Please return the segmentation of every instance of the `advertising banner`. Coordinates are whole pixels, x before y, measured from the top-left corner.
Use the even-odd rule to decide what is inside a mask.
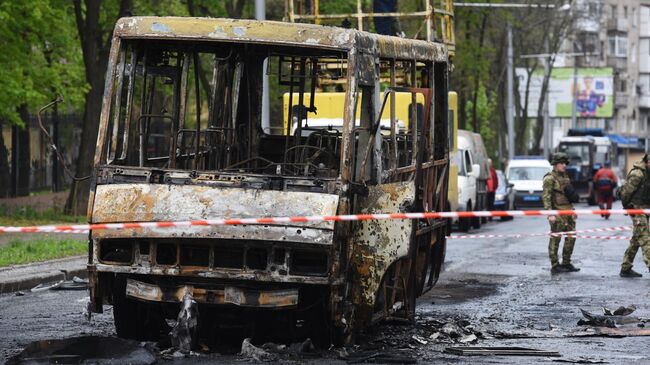
[[[577,68],[577,91],[573,86],[574,68],[554,68],[551,74],[548,91],[549,105],[549,116],[555,118],[572,118],[572,103],[575,102],[576,108],[576,117],[581,118],[611,118],[613,114],[613,68]],[[543,79],[543,69],[533,72],[528,89],[528,117],[536,117]],[[522,107],[525,99],[527,76],[525,68],[516,68],[516,74],[518,78]]]

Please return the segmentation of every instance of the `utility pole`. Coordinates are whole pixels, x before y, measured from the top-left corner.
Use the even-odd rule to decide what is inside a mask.
[[[59,173],[59,164],[65,162],[63,161],[59,162],[57,153],[53,150],[52,153],[52,191],[57,193],[60,189],[59,182],[60,182]],[[52,117],[52,132],[53,144],[58,147],[59,145],[59,122],[58,103],[54,103]]]
[[[577,104],[576,106],[578,94],[577,79],[577,60],[578,62],[577,56],[575,59],[574,57],[573,78],[573,83],[572,88],[573,86],[572,95],[572,105],[571,124],[571,128],[576,128],[577,120],[576,122],[577,116]]]
[[[510,22],[507,25],[507,103],[506,118],[508,130],[508,157],[510,162],[513,159],[515,150],[514,125],[514,92],[513,90],[514,86],[513,73],[513,55],[512,32],[512,28]]]
[[[261,123],[262,129],[264,133],[271,133],[270,125],[269,108],[269,93],[268,86],[269,88],[268,76],[266,72],[268,65],[268,58],[263,63],[263,79],[262,92],[263,90],[262,99],[262,108]],[[265,0],[255,0],[255,18],[258,20],[266,20],[266,15]]]
[[[544,64],[544,74],[547,79],[547,86],[544,100],[543,111],[543,135],[544,149],[543,147],[544,154],[544,158],[548,158],[550,154],[550,149],[552,141],[551,137],[549,121],[549,97],[550,77],[550,70],[551,66],[550,63],[551,59],[546,56]],[[548,55],[549,51],[549,43],[548,36],[545,40],[545,51]]]

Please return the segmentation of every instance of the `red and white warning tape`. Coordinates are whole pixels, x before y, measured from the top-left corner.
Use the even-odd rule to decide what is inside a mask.
[[[579,238],[594,238],[617,239],[623,239],[618,237],[624,237],[624,239],[629,239],[629,237],[621,236],[610,236],[616,238],[607,238],[608,236],[582,236],[578,234],[583,233],[605,232],[618,231],[628,231],[632,230],[632,226],[619,226],[615,227],[598,228],[563,232],[547,232],[541,233],[519,234],[481,234],[459,235],[446,236],[450,239],[469,239],[492,238],[521,238],[528,237],[551,236],[559,236],[570,235]]]
[[[156,228],[206,226],[267,224],[317,222],[326,221],[347,221],[380,220],[428,219],[486,217],[499,217],[510,216],[514,217],[527,216],[552,216],[601,215],[605,214],[616,215],[639,215],[643,214],[650,215],[650,209],[628,209],[606,210],[595,209],[597,210],[540,210],[518,211],[486,211],[464,212],[431,212],[409,213],[371,214],[337,215],[333,216],[306,216],[284,217],[243,218],[221,219],[213,219],[185,221],[138,222],[120,223],[109,223],[74,225],[50,226],[12,227],[0,226],[0,232],[20,232],[24,233],[47,232],[61,232],[95,230],[111,230],[141,228]]]

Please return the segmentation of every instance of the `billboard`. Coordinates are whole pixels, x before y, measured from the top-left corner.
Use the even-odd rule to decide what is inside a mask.
[[[577,118],[611,118],[613,114],[613,68],[577,68],[577,92],[575,96],[576,114]],[[554,68],[551,73],[548,90],[549,106],[549,116],[555,118],[572,118],[572,105],[574,98],[573,78],[574,68]],[[537,117],[538,104],[543,80],[543,70],[536,70],[531,76],[528,99],[528,117]],[[517,68],[516,73],[519,83],[519,89],[522,107],[524,101],[527,78],[527,71],[523,68]]]

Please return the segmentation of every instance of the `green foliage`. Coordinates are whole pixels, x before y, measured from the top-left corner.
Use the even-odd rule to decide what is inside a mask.
[[[84,221],[85,217],[81,216],[75,216],[65,215],[60,208],[49,208],[41,212],[34,210],[32,207],[28,206],[19,207],[15,209],[10,209],[3,205],[0,205],[0,225],[5,226],[24,226],[41,225],[57,223],[80,223]]]
[[[494,117],[496,113],[497,105],[495,96],[489,97],[486,88],[480,83],[477,96],[477,118],[479,122],[479,133],[482,137],[488,154],[494,161],[498,161],[496,154],[498,147],[497,133],[495,128],[496,122]],[[466,113],[470,115],[474,104],[470,99],[466,105]]]
[[[18,106],[26,104],[35,110],[53,99],[56,94],[64,95],[68,103],[75,107],[82,105],[84,93],[87,89],[84,79],[84,71],[76,37],[74,17],[70,17],[65,8],[57,0],[0,1],[0,37],[3,41],[3,48],[0,55],[0,118],[19,125],[23,124],[17,112]]]
[[[85,254],[88,249],[88,243],[84,240],[46,238],[29,241],[19,240],[11,240],[8,245],[0,248],[0,267],[48,260],[65,257]]]

